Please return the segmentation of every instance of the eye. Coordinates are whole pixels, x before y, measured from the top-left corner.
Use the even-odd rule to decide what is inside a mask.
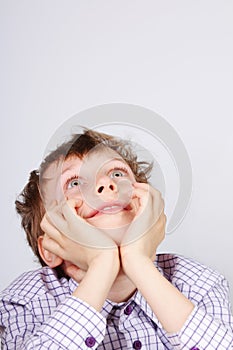
[[[117,170],[113,170],[110,174],[110,177],[113,178],[117,178],[122,177],[127,175],[127,171],[122,169],[115,169]]]
[[[80,186],[82,183],[82,182],[78,177],[74,177],[69,179],[68,179],[66,183],[66,184],[67,189],[72,189],[72,188]]]

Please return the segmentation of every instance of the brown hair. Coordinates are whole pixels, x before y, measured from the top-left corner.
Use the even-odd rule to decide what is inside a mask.
[[[73,135],[71,139],[59,146],[46,157],[42,163],[39,170],[33,170],[30,174],[28,182],[15,202],[16,210],[21,217],[21,224],[26,233],[27,239],[30,246],[42,265],[45,266],[44,262],[40,256],[37,243],[38,237],[44,234],[40,226],[41,221],[45,213],[45,209],[43,203],[40,193],[39,186],[40,178],[50,164],[57,160],[63,159],[65,160],[72,156],[76,156],[81,158],[97,145],[102,145],[110,148],[117,152],[127,163],[133,171],[135,178],[137,182],[148,182],[150,172],[152,168],[152,164],[144,161],[138,161],[138,157],[132,150],[133,146],[130,142],[113,136],[87,129],[84,129],[83,134],[79,134]]]

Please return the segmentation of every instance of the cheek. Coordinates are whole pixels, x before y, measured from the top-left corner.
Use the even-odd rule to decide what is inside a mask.
[[[82,199],[82,196],[80,190],[76,189],[71,189],[73,190],[69,190],[64,193],[65,198],[68,199]]]

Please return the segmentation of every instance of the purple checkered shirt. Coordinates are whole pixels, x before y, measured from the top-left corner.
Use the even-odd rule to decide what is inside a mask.
[[[169,254],[158,254],[155,265],[163,275],[189,299],[194,303],[195,307],[178,334],[168,334],[163,328],[143,296],[138,291],[127,301],[119,304],[106,300],[100,313],[86,303],[71,295],[77,285],[72,279],[68,280],[64,278],[58,279],[54,271],[47,267],[24,273],[6,289],[0,293],[0,317],[1,349],[53,350],[102,349],[106,350],[111,349],[155,349],[220,350],[233,349],[233,320],[230,307],[227,282],[220,274],[194,261],[180,256]]]

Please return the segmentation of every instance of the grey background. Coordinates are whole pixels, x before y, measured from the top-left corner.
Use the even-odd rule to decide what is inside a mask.
[[[182,223],[174,233],[167,236],[159,250],[176,252],[196,259],[222,272],[229,279],[233,299],[232,250],[233,221],[232,217],[233,201],[233,166],[232,162],[233,140],[232,134],[233,50],[232,46],[233,38],[233,1],[189,1],[134,1],[52,1],[8,1],[0,1],[1,51],[0,59],[1,75],[0,85],[1,101],[1,226],[1,265],[0,290],[21,273],[37,266],[27,244],[17,216],[14,210],[14,199],[26,183],[29,172],[40,164],[46,146],[55,129],[67,119],[82,110],[97,105],[114,102],[137,104],[153,110],[166,119],[175,129],[183,141],[190,157],[193,171],[193,196],[188,212]]]

